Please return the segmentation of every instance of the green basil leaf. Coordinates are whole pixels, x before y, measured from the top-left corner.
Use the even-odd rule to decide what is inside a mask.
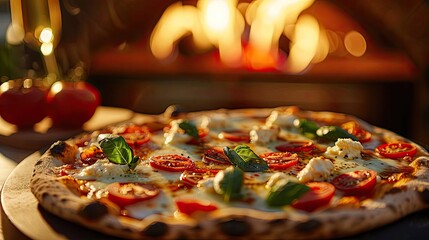
[[[310,188],[306,185],[295,182],[287,181],[280,181],[272,187],[266,200],[266,202],[269,206],[278,207],[291,204],[294,200],[298,199],[304,194],[310,190]]]
[[[316,132],[317,136],[323,139],[325,139],[331,141],[337,141],[338,138],[349,138],[355,141],[358,141],[358,138],[340,127],[336,126],[321,126]]]
[[[185,133],[194,138],[198,140],[199,138],[199,133],[197,127],[195,125],[188,121],[181,121],[183,122],[179,123],[179,127],[185,131]]]
[[[265,160],[264,160],[257,155],[246,145],[239,145],[233,150],[231,150],[228,146],[223,149],[225,154],[235,166],[246,172],[261,172],[265,171],[269,169],[268,165]]]
[[[225,201],[228,202],[234,199],[238,199],[242,198],[241,190],[243,185],[244,174],[243,171],[238,168],[231,166],[221,171],[215,176],[214,181],[214,188],[216,193],[223,195]]]
[[[111,137],[105,138],[99,142],[103,152],[111,162],[122,165],[128,165],[132,169],[137,165],[138,157],[133,157],[133,151],[122,136],[115,137]]]
[[[316,137],[316,132],[319,128],[319,126],[317,123],[310,120],[304,119],[298,119],[294,121],[294,126],[299,129],[300,132],[304,135],[309,138],[313,138]]]

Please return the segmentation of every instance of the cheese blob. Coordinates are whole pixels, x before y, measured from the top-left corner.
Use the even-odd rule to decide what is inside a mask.
[[[334,164],[328,159],[320,157],[313,157],[305,167],[304,169],[300,171],[297,175],[298,180],[303,183],[313,181],[323,181],[329,178],[331,172],[334,168]]]
[[[356,159],[361,157],[361,152],[364,148],[363,147],[359,141],[353,141],[352,139],[348,138],[341,138],[336,141],[335,146],[331,147],[328,147],[325,153],[329,156],[334,156],[332,157],[338,156],[349,160]]]

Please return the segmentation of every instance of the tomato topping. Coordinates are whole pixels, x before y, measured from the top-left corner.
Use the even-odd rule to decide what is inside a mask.
[[[101,148],[98,147],[94,145],[90,146],[90,147],[83,150],[80,155],[81,160],[83,163],[91,165],[95,163],[97,160],[105,158],[105,156]]]
[[[372,134],[369,132],[361,128],[357,122],[351,121],[352,122],[348,122],[341,125],[341,128],[345,129],[347,132],[357,137],[358,139],[361,143],[368,142],[371,140]]]
[[[216,164],[227,165],[231,165],[231,163],[230,161],[224,153],[222,148],[220,147],[213,147],[215,148],[207,149],[205,150],[203,156],[202,161],[208,164],[212,163]]]
[[[299,159],[298,155],[296,153],[284,152],[269,152],[271,153],[267,153],[260,155],[261,158],[265,160],[270,168],[278,170],[282,170],[290,167],[298,163]]]
[[[196,201],[192,199],[176,199],[175,202],[178,210],[182,213],[189,215],[191,215],[196,212],[211,212],[217,210],[218,208],[217,206],[213,204],[208,201]]]
[[[144,126],[132,125],[130,125],[119,135],[123,136],[128,145],[132,147],[137,147],[142,145],[146,143],[150,140],[151,136],[151,134],[148,128]]]
[[[305,184],[311,189],[302,196],[295,202],[292,205],[294,208],[310,212],[314,211],[319,208],[325,206],[330,202],[333,197],[335,192],[335,188],[332,184],[325,182],[312,182]]]
[[[151,157],[150,161],[150,165],[154,168],[161,170],[173,172],[182,172],[188,169],[194,168],[194,164],[192,160],[186,157],[180,155],[174,154],[168,154],[166,155],[160,155]]]
[[[417,150],[417,148],[413,145],[409,143],[402,142],[398,142],[396,143],[391,143],[383,144],[377,147],[376,150],[379,154],[385,157],[394,159],[401,158],[407,156],[412,157],[416,154]]]
[[[230,130],[226,131],[222,131],[219,135],[219,139],[224,139],[235,142],[250,142],[250,137],[249,132],[244,131],[240,130]]]
[[[312,151],[315,147],[315,146],[312,141],[290,141],[292,142],[288,142],[275,147],[276,149],[277,150],[283,152],[307,152]]]
[[[197,185],[199,181],[205,179],[205,178],[214,177],[218,171],[218,170],[203,169],[197,168],[199,169],[186,170],[181,174],[180,179],[183,183],[192,187]]]
[[[343,191],[345,195],[362,196],[371,194],[376,184],[376,180],[377,172],[370,170],[358,170],[346,173],[345,173],[338,176],[333,179],[332,184],[339,190]]]
[[[108,199],[116,204],[121,207],[129,205],[142,201],[151,199],[159,195],[160,189],[155,186],[151,184],[141,183],[120,183],[116,182],[108,185],[107,187],[108,195]]]

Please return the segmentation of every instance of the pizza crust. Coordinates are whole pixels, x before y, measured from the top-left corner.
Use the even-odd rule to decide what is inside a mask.
[[[392,222],[406,215],[429,207],[429,158],[425,156],[417,158],[409,165],[416,169],[411,176],[397,182],[391,190],[379,199],[370,199],[365,201],[361,208],[341,207],[310,213],[295,211],[276,212],[270,213],[254,210],[238,208],[216,211],[212,213],[202,215],[196,219],[181,217],[174,218],[157,215],[153,215],[141,220],[118,216],[118,210],[101,201],[92,201],[77,195],[73,189],[67,188],[62,180],[55,176],[53,169],[71,161],[74,151],[66,146],[61,154],[55,151],[57,142],[36,162],[31,183],[31,190],[43,208],[60,217],[79,224],[85,227],[115,236],[133,239],[159,237],[167,239],[187,238],[192,239],[227,239],[233,237],[245,239],[302,239],[327,238],[348,236],[382,226]],[[354,119],[372,131],[383,131],[386,136],[397,137],[394,133],[374,127],[358,119],[343,114],[304,112],[311,118],[323,121],[335,119]],[[250,115],[254,114],[256,110],[245,110]],[[296,111],[296,109],[285,108],[281,111]],[[210,111],[193,114],[205,114],[214,112]],[[264,109],[266,113],[273,109]],[[258,114],[263,114],[258,110]]]

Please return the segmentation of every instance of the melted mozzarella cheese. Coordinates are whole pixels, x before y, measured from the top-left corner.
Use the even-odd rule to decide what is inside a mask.
[[[179,126],[180,123],[184,121],[181,119],[177,119],[179,120],[174,120],[170,122],[171,128],[167,131],[169,132],[164,133],[164,137],[165,139],[164,144],[168,144],[183,143],[191,140],[192,138],[191,136],[182,132],[180,127]]]
[[[101,159],[96,162],[92,165],[88,166],[84,168],[77,174],[73,175],[74,178],[84,180],[96,179],[105,178],[114,178],[118,176],[126,174],[129,169],[130,168],[126,165],[122,165],[111,163],[108,159],[104,158],[106,159]]]
[[[266,125],[269,126],[278,125],[276,126],[284,127],[293,126],[293,122],[297,119],[294,115],[281,113],[279,111],[273,110],[270,115],[266,120]]]
[[[341,138],[336,141],[335,146],[329,147],[328,147],[325,153],[327,157],[334,157],[338,156],[349,160],[356,159],[361,157],[361,152],[363,149],[363,147],[359,141],[354,141],[348,138],[344,139]]]
[[[300,171],[297,175],[298,180],[301,182],[318,181],[322,181],[329,178],[331,172],[334,168],[334,164],[328,159],[323,158],[319,157],[313,157],[305,167],[304,169]]]
[[[279,133],[279,128],[275,126],[267,127],[269,126],[255,126],[250,132],[250,138],[252,143],[261,144],[265,144],[270,142],[276,140]]]

